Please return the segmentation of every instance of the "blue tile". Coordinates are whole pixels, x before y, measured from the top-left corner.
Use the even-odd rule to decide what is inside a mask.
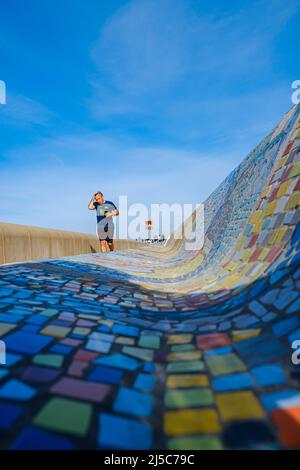
[[[46,431],[32,427],[25,427],[13,443],[10,449],[15,450],[72,450],[74,447],[73,443],[68,439],[59,435]]]
[[[106,367],[100,366],[96,366],[93,371],[92,371],[88,377],[88,380],[93,381],[111,384],[117,384],[121,381],[124,374],[124,372],[117,369]]]
[[[280,365],[265,365],[257,367],[251,370],[251,371],[254,376],[257,383],[261,386],[267,386],[285,383],[287,379],[283,369]]]
[[[59,353],[64,355],[68,355],[73,349],[73,347],[65,345],[56,344],[50,348],[51,352]]]
[[[151,391],[153,388],[155,384],[155,380],[153,376],[146,374],[140,373],[142,374],[139,374],[135,381],[134,386],[135,388],[147,391]]]
[[[35,333],[39,332],[40,328],[41,327],[37,325],[27,324],[23,326],[22,326],[21,330],[25,332]]]
[[[139,335],[139,328],[131,326],[124,325],[120,325],[116,324],[118,325],[114,325],[112,330],[114,334],[117,334],[122,335],[135,337]]]
[[[35,354],[39,352],[53,340],[53,338],[47,336],[39,335],[32,333],[18,331],[9,335],[4,338],[6,344],[7,350],[12,351],[18,352],[26,354]]]
[[[23,316],[11,314],[9,313],[0,313],[0,322],[12,323],[15,324],[19,322],[23,319]]]
[[[224,376],[213,379],[212,384],[215,391],[222,391],[239,390],[243,389],[252,388],[254,384],[252,379],[249,373],[241,373]]]
[[[34,314],[32,315],[26,319],[26,322],[36,325],[42,325],[48,321],[49,319],[47,316],[38,314]]]
[[[96,364],[110,366],[122,369],[131,370],[135,370],[140,366],[140,362],[128,356],[124,355],[120,353],[116,353],[116,354],[109,355],[98,358],[93,361],[93,364]]]
[[[299,328],[296,330],[288,336],[288,339],[291,343],[296,340],[300,340],[300,328]]]
[[[0,388],[0,398],[12,399],[17,400],[24,401],[29,400],[36,395],[36,390],[32,387],[20,381],[15,379],[11,379],[4,384]]]
[[[0,405],[0,429],[5,430],[10,428],[21,414],[23,409],[19,406],[1,402]]]
[[[138,422],[134,420],[116,416],[105,413],[102,413],[99,418],[99,425],[98,444],[100,448],[107,449],[113,449],[144,450],[151,449],[152,445],[152,431],[149,425]]]
[[[152,362],[147,362],[149,363],[145,364],[143,369],[145,372],[149,372],[150,373],[155,372],[155,364]]]
[[[22,359],[22,356],[12,353],[8,353],[7,351],[6,356],[6,366],[10,367],[10,366],[14,365]]]
[[[235,348],[242,359],[251,367],[257,366],[273,360],[279,359],[287,355],[287,347],[278,340],[269,334],[267,332],[266,334],[262,334],[258,337],[253,338],[235,343]]]
[[[274,333],[277,337],[280,337],[287,334],[288,333],[299,325],[299,321],[297,317],[294,316],[283,320],[273,325],[273,329]]]
[[[300,396],[299,392],[291,389],[286,389],[278,392],[274,392],[261,395],[261,401],[266,410],[269,412],[273,411],[275,409],[280,408],[280,402],[283,400],[290,398],[296,397],[297,395]]]
[[[0,380],[6,376],[9,372],[7,370],[1,369],[0,370]]]
[[[230,346],[222,346],[224,347],[220,347],[205,351],[205,356],[216,355],[221,355],[229,353],[232,351],[232,347]]]
[[[138,416],[150,416],[152,411],[152,397],[143,393],[130,389],[126,387],[122,387],[118,392],[117,396],[114,403],[113,408],[115,411]]]

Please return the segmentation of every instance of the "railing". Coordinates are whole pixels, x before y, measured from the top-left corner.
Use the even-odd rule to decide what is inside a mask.
[[[0,264],[12,263],[40,259],[45,259],[89,253],[95,253],[100,251],[99,241],[96,235],[87,234],[76,232],[57,230],[6,223],[0,222]],[[119,239],[115,241],[115,250],[121,250],[135,248],[141,245],[139,242]]]

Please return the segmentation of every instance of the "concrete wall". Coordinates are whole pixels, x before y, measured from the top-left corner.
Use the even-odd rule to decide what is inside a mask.
[[[86,234],[82,233],[48,229],[21,225],[0,222],[0,264],[17,262],[38,259],[46,259],[80,254],[84,253],[99,252],[99,241],[96,235]],[[115,250],[134,248],[141,245],[137,242],[128,240],[115,240]]]

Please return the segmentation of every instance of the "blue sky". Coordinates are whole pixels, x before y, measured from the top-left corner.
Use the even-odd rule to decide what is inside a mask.
[[[95,216],[86,209],[93,191],[101,189],[107,198],[117,202],[119,194],[128,195],[129,202],[160,203],[167,202],[194,203],[201,202],[276,124],[291,106],[291,82],[300,78],[299,64],[299,38],[300,5],[298,0],[217,1],[199,0],[26,0],[11,0],[0,4],[0,79],[7,83],[7,105],[0,105],[0,220],[9,222],[95,233]]]

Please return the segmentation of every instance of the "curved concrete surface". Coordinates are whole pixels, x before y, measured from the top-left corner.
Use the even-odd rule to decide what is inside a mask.
[[[171,239],[165,248],[146,247],[105,255],[96,253],[7,266],[0,268],[0,337],[6,344],[8,366],[0,368],[0,427],[3,431],[2,447],[15,449],[42,448],[166,449],[276,449],[300,447],[300,373],[296,341],[300,339],[300,123],[299,106],[292,109],[269,136],[243,161],[205,201],[205,242],[202,250],[188,251],[184,240]]]
[[[99,241],[97,237],[92,235],[83,233],[34,227],[8,223],[0,222],[0,264],[4,264],[39,259],[48,259],[85,253],[94,253],[99,252]],[[115,240],[115,250],[123,250],[140,246],[137,242],[129,240]]]

